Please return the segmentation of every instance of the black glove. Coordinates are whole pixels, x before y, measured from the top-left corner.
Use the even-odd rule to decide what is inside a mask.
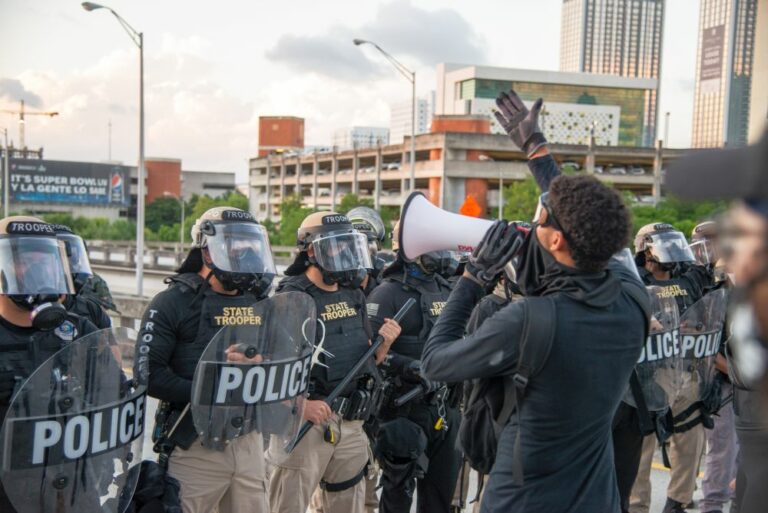
[[[421,360],[414,360],[408,364],[405,370],[407,376],[418,380],[423,390],[423,394],[427,394],[433,392],[440,388],[441,383],[432,381],[422,377],[421,370]]]
[[[496,98],[496,103],[501,112],[494,110],[494,115],[516,146],[524,152],[528,158],[547,142],[538,124],[538,118],[543,102],[541,98],[537,100],[529,111],[513,89],[508,93],[503,92]]]
[[[510,223],[500,220],[494,222],[485,234],[481,242],[475,249],[466,268],[477,280],[484,284],[488,284],[497,280],[507,263],[519,252],[523,245],[526,232],[518,227],[517,223]]]
[[[0,371],[0,404],[9,404],[16,384],[16,373],[13,371]]]

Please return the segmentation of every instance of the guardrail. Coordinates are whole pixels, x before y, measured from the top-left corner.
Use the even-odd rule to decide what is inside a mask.
[[[89,257],[91,264],[118,267],[133,268],[137,258],[135,242],[129,241],[108,241],[94,240],[87,242]],[[189,244],[184,244],[152,241],[146,243],[144,255],[144,267],[148,269],[163,270],[173,270],[181,264],[189,251]],[[289,265],[295,257],[296,247],[273,246],[272,251],[276,264]]]

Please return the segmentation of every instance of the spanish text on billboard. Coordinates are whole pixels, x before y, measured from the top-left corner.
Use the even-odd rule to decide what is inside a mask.
[[[54,203],[85,204],[103,206],[128,206],[130,202],[129,189],[130,167],[117,165],[60,161],[12,159],[10,163],[10,198],[12,202],[25,203]]]

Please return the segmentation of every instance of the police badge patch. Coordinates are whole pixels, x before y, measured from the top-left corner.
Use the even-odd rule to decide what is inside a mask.
[[[70,320],[65,320],[61,325],[54,330],[54,334],[64,341],[73,341],[77,335],[77,330],[74,324]]]

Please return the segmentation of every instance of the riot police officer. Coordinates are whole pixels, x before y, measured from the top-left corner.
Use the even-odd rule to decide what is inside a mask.
[[[93,297],[83,293],[84,286],[93,276],[84,242],[81,237],[77,235],[66,225],[56,224],[54,228],[58,239],[64,243],[68,259],[70,273],[76,294],[66,296],[63,304],[66,309],[91,321],[97,328],[102,329],[110,328],[112,324],[111,320],[99,303]]]
[[[662,295],[675,298],[680,316],[703,296],[707,288],[712,282],[711,272],[704,266],[696,265],[694,257],[683,234],[667,223],[652,223],[642,227],[634,237],[635,259],[641,278],[645,284],[660,287]],[[692,425],[691,421],[705,419],[697,412],[691,412],[687,418],[676,420],[677,425],[687,424],[687,430],[671,434],[668,452],[672,463],[671,476],[664,513],[679,513],[692,501],[699,458],[703,448],[704,439],[703,426],[699,423]],[[655,436],[645,436],[642,446],[642,453],[630,500],[630,510],[634,512],[647,512],[650,502],[650,466],[656,443]],[[699,389],[694,383],[684,385],[671,409],[673,416],[677,416],[698,400]],[[616,459],[622,456],[617,449]],[[621,475],[621,468],[617,465],[617,470]],[[621,408],[627,408],[623,402]]]
[[[315,425],[284,461],[277,452],[283,448],[270,446],[267,457],[274,466],[270,476],[270,501],[273,513],[293,513],[306,510],[313,492],[318,485],[322,488],[322,510],[326,513],[361,513],[364,508],[364,485],[362,481],[368,461],[368,441],[362,426],[374,409],[379,382],[379,374],[374,362],[370,362],[331,406],[323,401],[369,348],[372,333],[366,314],[366,299],[359,285],[371,266],[366,237],[355,230],[346,216],[331,212],[317,212],[305,218],[298,230],[297,241],[299,252],[293,264],[285,270],[286,278],[278,285],[277,294],[292,291],[304,292],[315,300],[319,322],[317,343],[325,352],[320,357],[320,363],[312,368],[309,397],[305,404],[304,417]],[[381,362],[401,330],[395,321],[385,320],[377,332],[384,337],[384,343],[376,354],[376,361]],[[358,287],[343,286],[358,282]]]
[[[385,318],[391,317],[408,298],[414,298],[420,307],[412,309],[402,320],[403,333],[393,345],[382,367],[390,382],[388,393],[379,416],[380,427],[375,448],[375,453],[382,467],[380,512],[384,513],[408,511],[418,486],[418,511],[448,512],[460,466],[460,455],[456,448],[459,417],[455,386],[428,383],[419,376],[421,353],[428,336],[450,294],[451,286],[441,274],[450,265],[453,258],[449,251],[427,253],[410,262],[406,261],[396,242],[393,242],[397,258],[383,273],[383,282],[369,295],[369,319],[374,329],[378,328]],[[417,387],[422,387],[422,395],[400,406],[395,405],[393,401]]]
[[[215,334],[224,326],[258,324],[260,319],[244,314],[256,302],[266,297],[276,274],[265,229],[247,212],[231,207],[216,207],[206,211],[192,227],[193,246],[177,273],[167,280],[168,288],[155,296],[145,312],[141,323],[138,372],[148,373],[148,393],[161,401],[155,429],[160,439],[158,445],[171,452],[168,461],[168,474],[179,481],[182,508],[185,513],[267,511],[266,478],[262,435],[256,431],[222,446],[207,446],[199,439],[188,407],[191,397],[192,380],[199,358]],[[232,352],[226,355],[230,361],[240,361],[244,355]]]
[[[368,207],[360,206],[352,209],[346,214],[355,229],[360,232],[366,235],[371,256],[371,262],[372,266],[367,276],[364,280],[362,286],[366,296],[381,282],[381,274],[384,269],[393,259],[390,253],[382,251],[382,245],[386,236],[386,229],[380,215],[374,210]]]
[[[65,296],[74,293],[63,243],[58,241],[53,226],[33,217],[23,216],[13,216],[0,220],[0,333],[0,418],[4,419],[11,399],[21,383],[41,364],[68,343],[96,330],[95,326],[86,319],[69,312],[61,304]],[[15,512],[0,483],[0,511]]]

